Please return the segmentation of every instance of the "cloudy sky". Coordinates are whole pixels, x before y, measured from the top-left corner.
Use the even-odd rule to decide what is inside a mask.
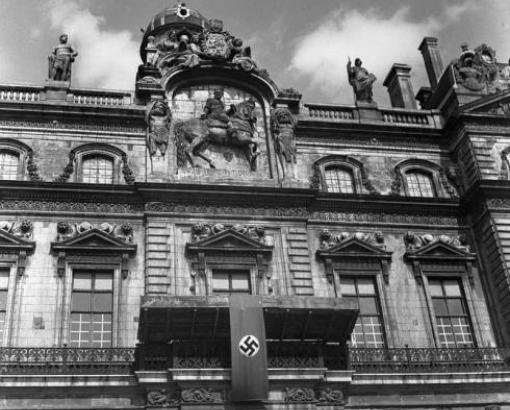
[[[445,63],[458,56],[461,42],[466,42],[473,48],[485,42],[496,50],[498,60],[507,62],[510,56],[510,0],[213,0],[188,0],[187,5],[197,9],[206,17],[223,19],[226,29],[244,40],[245,45],[251,45],[254,58],[260,67],[267,68],[273,79],[282,88],[292,87],[301,91],[305,102],[353,104],[353,97],[347,81],[345,66],[348,58],[360,57],[367,69],[379,78],[374,87],[376,101],[381,105],[388,105],[387,93],[382,83],[393,62],[411,64],[415,92],[427,83],[421,56],[417,48],[424,36],[438,37]],[[80,53],[73,69],[73,87],[133,90],[136,69],[140,62],[138,51],[142,35],[140,28],[145,27],[152,16],[166,7],[176,4],[176,0],[0,0],[0,83],[44,83],[47,73],[47,57],[62,32],[69,33],[71,42]]]

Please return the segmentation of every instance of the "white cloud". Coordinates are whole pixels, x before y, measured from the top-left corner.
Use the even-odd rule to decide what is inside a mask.
[[[141,62],[138,54],[139,40],[135,39],[130,32],[126,30],[118,31],[110,30],[104,27],[106,22],[102,17],[94,15],[81,3],[77,1],[66,1],[60,0],[53,2],[49,10],[49,15],[52,27],[69,34],[70,42],[79,53],[73,68],[73,78],[81,86],[97,88],[124,89],[132,89],[134,86],[136,69]]]
[[[418,22],[411,21],[409,7],[402,7],[389,17],[383,17],[373,10],[362,13],[356,10],[339,9],[334,13],[316,29],[300,39],[295,49],[289,68],[290,72],[307,78],[311,87],[318,88],[329,101],[348,103],[353,101],[352,91],[347,81],[346,66],[349,56],[353,62],[356,57],[361,58],[365,67],[377,76],[378,80],[374,89],[375,99],[383,103],[387,96],[382,84],[393,63],[409,64],[413,69],[414,77],[418,77],[418,83],[424,83],[425,76],[423,68],[421,55],[417,49],[423,37],[437,33],[447,24],[457,19],[471,7],[470,1],[445,8],[441,18],[430,17]]]

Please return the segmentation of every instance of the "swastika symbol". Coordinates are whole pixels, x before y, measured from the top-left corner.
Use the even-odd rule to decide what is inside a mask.
[[[240,340],[239,345],[239,349],[241,353],[242,354],[247,357],[251,357],[255,356],[258,352],[260,347],[260,344],[258,340],[255,336],[251,335],[246,335]]]

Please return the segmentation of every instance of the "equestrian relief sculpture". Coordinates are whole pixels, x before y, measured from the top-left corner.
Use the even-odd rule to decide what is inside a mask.
[[[193,166],[198,166],[193,157],[199,157],[206,161],[211,168],[216,168],[212,160],[205,155],[204,151],[209,143],[221,145],[238,147],[242,149],[252,171],[256,171],[256,160],[259,155],[258,144],[255,140],[256,128],[255,101],[252,97],[235,105],[233,103],[227,111],[223,99],[224,93],[222,89],[216,89],[206,101],[203,114],[200,118],[193,118],[179,122],[175,124],[174,131],[177,147],[177,156],[178,166],[183,167],[188,162]]]

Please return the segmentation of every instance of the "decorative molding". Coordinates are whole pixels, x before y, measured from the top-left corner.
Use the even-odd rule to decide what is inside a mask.
[[[409,230],[404,236],[404,241],[407,251],[414,251],[434,243],[439,242],[449,245],[458,249],[464,252],[470,252],[470,248],[465,235],[443,235],[421,234],[417,234]]]
[[[0,128],[15,128],[28,129],[32,128],[58,130],[73,130],[84,131],[82,130],[92,131],[117,132],[124,135],[127,133],[137,134],[143,136],[145,132],[145,128],[143,122],[143,112],[141,109],[138,113],[140,117],[140,125],[131,127],[127,126],[113,125],[109,124],[119,124],[121,121],[111,121],[107,124],[101,124],[95,123],[63,121],[63,120],[56,121],[52,119],[45,121],[33,121],[25,120],[21,121],[0,119]]]
[[[82,234],[92,229],[96,229],[110,235],[114,238],[119,239],[127,243],[131,243],[133,240],[133,228],[130,223],[114,224],[106,222],[97,225],[93,225],[88,222],[74,223],[70,223],[61,221],[57,225],[57,241],[61,242]]]
[[[339,404],[344,404],[345,402],[344,395],[342,391],[338,389],[326,388],[317,391],[317,397],[319,402]]]
[[[62,277],[65,272],[67,255],[89,255],[95,258],[110,259],[112,255],[116,256],[114,263],[118,263],[120,267],[122,278],[128,277],[128,258],[136,253],[137,246],[132,244],[133,230],[130,224],[126,223],[119,225],[103,223],[96,227],[87,222],[83,222],[79,224],[72,224],[65,222],[59,222],[57,228],[57,241],[51,243],[51,251],[58,256],[57,265],[58,275]]]
[[[491,198],[487,200],[487,207],[490,208],[500,208],[505,209],[510,208],[510,199],[496,198]]]
[[[326,276],[330,284],[334,284],[335,261],[350,259],[360,261],[377,259],[380,263],[380,271],[386,284],[389,278],[389,267],[392,253],[385,250],[384,238],[381,232],[374,232],[368,233],[356,232],[352,233],[344,232],[335,235],[331,233],[326,229],[320,232],[321,247],[316,253],[317,257],[323,260],[325,266]]]
[[[5,255],[5,258],[11,258],[7,255],[17,255],[17,272],[19,276],[23,275],[25,271],[27,256],[33,253],[35,247],[35,243],[31,241],[33,232],[33,226],[31,221],[25,220],[20,221],[8,222],[4,221],[0,222],[0,254]]]
[[[381,231],[364,233],[362,232],[342,232],[339,234],[333,234],[327,229],[321,230],[320,237],[321,241],[320,246],[321,249],[329,249],[341,243],[350,239],[355,239],[359,241],[367,243],[369,245],[381,248],[382,249],[386,249],[384,241],[384,237]]]
[[[386,213],[360,213],[338,212],[311,212],[310,219],[334,222],[348,222],[357,223],[361,222],[374,223],[399,223],[415,225],[415,224],[436,225],[458,225],[458,217],[450,216],[422,215]]]
[[[243,235],[250,239],[257,241],[263,244],[265,243],[265,229],[263,226],[247,225],[242,225],[238,224],[232,225],[225,225],[220,223],[214,224],[197,223],[192,228],[192,242],[197,242],[230,229]]]
[[[198,387],[196,388],[183,389],[181,392],[181,401],[185,403],[218,403],[222,402],[222,397],[221,392],[216,392],[209,388]]]
[[[462,235],[447,235],[417,234],[408,231],[403,237],[406,248],[406,252],[403,257],[412,264],[414,276],[420,285],[423,281],[422,278],[424,274],[424,265],[429,264],[445,264],[453,266],[465,265],[465,268],[460,271],[465,272],[471,285],[474,285],[474,281],[473,266],[476,262],[476,253],[471,253],[466,238]],[[438,273],[444,274],[443,271]]]
[[[147,392],[146,403],[146,408],[166,408],[171,406],[179,401],[178,396],[177,398],[174,392],[170,392],[166,389],[161,389],[159,390],[155,390]]]
[[[115,203],[87,202],[74,202],[52,201],[18,200],[0,200],[0,210],[24,210],[50,212],[80,212],[103,213],[110,213],[129,214],[143,211],[143,207],[135,204]]]
[[[32,149],[27,150],[27,162],[26,166],[28,174],[30,181],[40,181],[42,180],[40,176],[39,175],[38,168],[34,160],[34,154]]]
[[[285,401],[288,402],[300,403],[313,402],[317,401],[315,396],[315,392],[312,388],[302,387],[296,387],[288,388],[288,386],[285,390]]]

